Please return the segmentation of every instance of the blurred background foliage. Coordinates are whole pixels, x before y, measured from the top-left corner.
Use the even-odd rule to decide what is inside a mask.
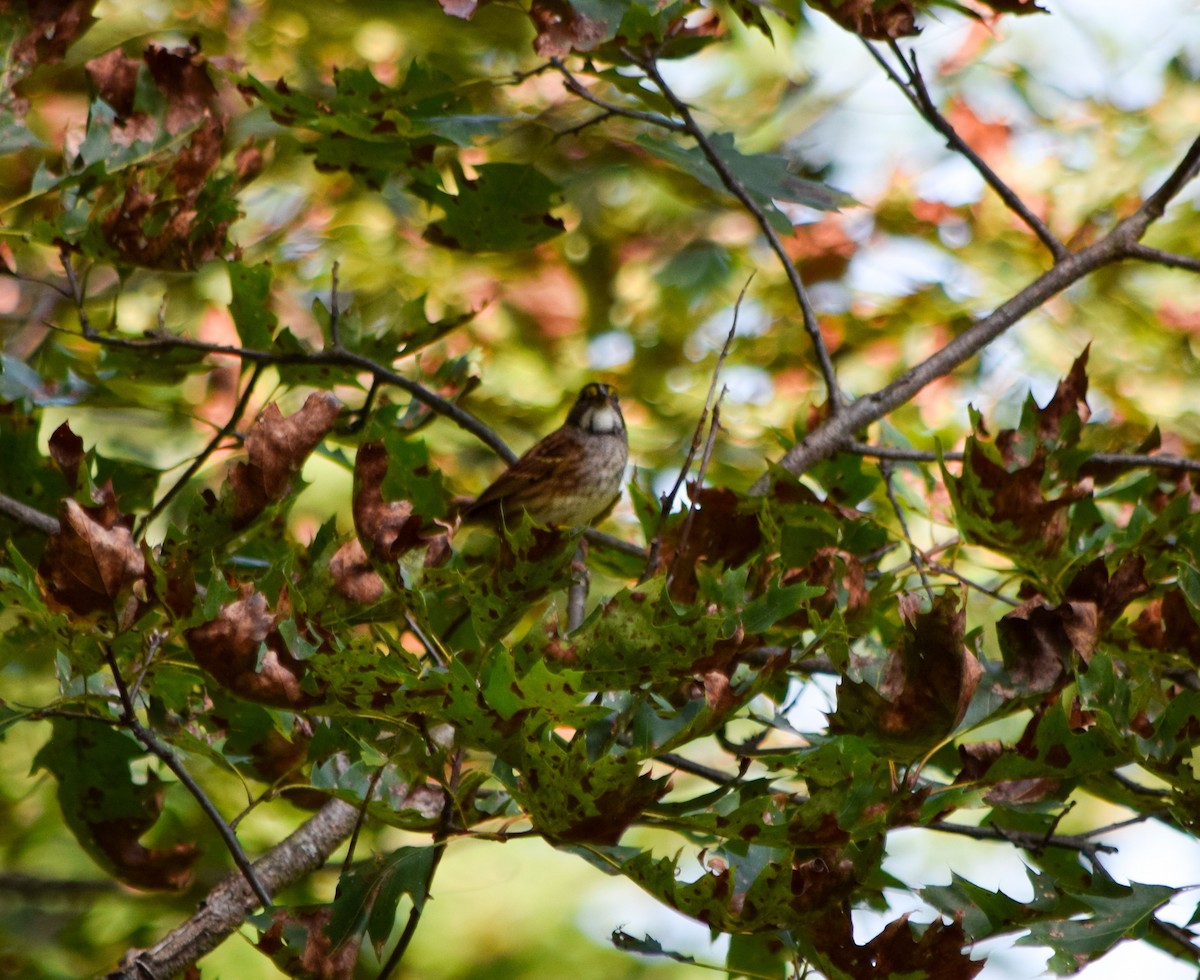
[[[753,273],[722,380],[728,387],[709,482],[743,492],[803,430],[826,397],[786,279],[748,213],[646,144],[643,127],[573,97],[533,49],[535,31],[518,3],[483,3],[467,21],[430,2],[98,2],[93,25],[54,61],[8,59],[0,133],[0,252],[25,281],[0,277],[0,399],[34,401],[37,412],[0,416],[0,452],[9,461],[33,458],[64,419],[118,476],[122,510],[146,509],[229,417],[240,389],[232,361],[145,362],[50,329],[78,327],[70,304],[29,282],[63,277],[55,242],[68,237],[92,263],[86,285],[95,324],[131,338],[153,329],[230,344],[267,308],[301,341],[317,343],[327,328],[335,262],[348,326],[382,338],[467,316],[466,322],[399,364],[406,376],[451,393],[520,452],[559,422],[582,383],[595,379],[617,384],[629,426],[634,479],[651,497],[671,484],[686,452],[737,297]],[[838,211],[780,204],[797,225],[784,244],[810,288],[843,385],[851,395],[877,390],[1036,277],[1048,264],[1043,247],[900,99],[854,37],[806,6],[786,17],[754,4],[770,36],[716,4],[721,43],[685,45],[661,70],[709,132],[730,132],[742,152],[781,154],[795,173],[853,196]],[[966,138],[1072,247],[1111,228],[1176,161],[1200,117],[1200,19],[1189,2],[1129,5],[1045,0],[1049,15],[981,20],[938,6],[913,44],[939,105]],[[992,431],[1015,422],[1030,389],[1043,403],[1088,344],[1093,450],[1134,450],[1157,424],[1165,448],[1184,454],[1200,440],[1196,393],[1200,307],[1193,273],[1129,263],[1105,268],[1044,305],[982,354],[890,415],[879,441],[924,449],[961,448],[972,427],[967,404],[978,406]],[[404,975],[426,977],[694,976],[695,968],[620,954],[600,941],[621,924],[638,933],[651,913],[629,885],[622,915],[593,896],[611,880],[534,842],[453,845]],[[56,817],[54,780],[28,769],[50,726],[35,722],[9,728],[0,757],[0,818],[6,889],[0,896],[0,974],[75,977],[102,967],[130,945],[147,945],[191,911],[195,896],[146,898],[103,881]],[[222,122],[214,199],[193,201],[208,230],[191,229],[188,246],[147,263],[114,262],[113,240],[95,237],[98,216],[120,231],[119,202],[89,200],[87,166],[130,167],[144,163],[145,146],[121,145],[86,66],[117,48],[136,60],[149,42],[204,53]],[[555,185],[545,200],[563,230],[526,249],[445,248],[446,228],[462,236],[418,178],[423,169],[456,191],[494,164],[532,165]],[[420,77],[447,77],[438,94],[471,119],[455,130],[430,108],[430,141],[377,129],[377,155],[338,156],[338,139],[281,117],[307,94],[343,91],[347,115],[370,109],[372,85],[397,86]],[[348,531],[351,473],[346,454],[325,449],[305,465],[306,490],[289,515],[294,535],[307,542],[328,519]],[[437,416],[422,431],[434,466],[454,493],[476,494],[501,468],[493,450]],[[225,873],[227,856],[187,794],[172,792],[151,840],[200,839],[199,886]],[[918,544],[928,547],[953,533],[948,498],[927,471],[909,470],[899,486]],[[44,704],[58,695],[57,680],[10,645],[1,676],[6,700]],[[1148,245],[1185,253],[1194,249],[1197,199],[1194,187],[1153,229]],[[55,471],[7,471],[1,488],[51,513],[69,489]],[[293,413],[306,394],[302,373],[267,368],[246,417],[272,400]],[[205,960],[205,975],[270,976],[264,958],[235,941]],[[253,853],[280,839],[300,817],[258,807],[238,829]],[[227,814],[245,805],[247,785],[217,760],[202,766],[206,788]],[[508,225],[516,189],[507,185],[473,216],[483,243]],[[849,495],[872,464],[838,461],[812,477],[822,490]],[[81,890],[24,903],[19,877],[51,870]],[[605,529],[642,543],[628,494]],[[191,489],[220,485],[230,454],[214,453]],[[150,531],[156,540],[191,507],[184,493]],[[865,509],[896,530],[876,476]],[[25,4],[0,6],[0,27],[19,37]],[[416,838],[385,827],[369,843],[384,851]],[[362,377],[333,388],[352,407],[367,396]],[[23,554],[38,554],[37,534],[5,528]],[[165,110],[143,79],[136,104],[152,115]],[[306,897],[329,899],[333,872],[315,876]],[[991,976],[1031,974],[997,956]],[[270,264],[252,288],[229,278]],[[1000,613],[972,605],[968,629]],[[157,155],[169,161],[176,146],[160,131]],[[613,88],[637,84],[609,68]],[[599,576],[593,596],[616,588]],[[648,848],[664,839],[640,830]]]

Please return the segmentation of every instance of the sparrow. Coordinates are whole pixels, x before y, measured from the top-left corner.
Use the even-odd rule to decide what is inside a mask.
[[[584,386],[562,426],[541,440],[509,467],[463,511],[463,519],[501,523],[518,521],[523,510],[538,524],[572,528],[586,527],[609,510],[620,496],[622,479],[628,456],[628,438],[616,391],[610,384],[591,383]]]

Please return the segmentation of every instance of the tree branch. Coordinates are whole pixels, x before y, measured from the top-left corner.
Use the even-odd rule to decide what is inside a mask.
[[[153,946],[144,950],[131,950],[125,955],[119,968],[108,975],[108,980],[145,980],[149,977],[169,977],[181,972],[223,942],[258,905],[259,901],[240,872],[227,877],[207,895],[194,915]],[[255,874],[267,890],[276,893],[321,867],[353,830],[358,814],[357,808],[338,799],[331,799],[308,821],[254,864]]]

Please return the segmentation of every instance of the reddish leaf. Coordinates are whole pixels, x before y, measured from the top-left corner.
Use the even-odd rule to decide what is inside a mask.
[[[145,560],[130,534],[131,519],[119,514],[110,483],[101,492],[103,501],[99,507],[85,508],[72,499],[66,498],[59,507],[60,531],[50,537],[39,568],[48,590],[56,600],[80,615],[101,611],[114,612],[120,628],[126,628],[135,617],[145,578]]]
[[[848,910],[837,909],[829,912],[813,932],[819,946],[834,964],[855,980],[874,980],[896,976],[924,977],[928,980],[971,980],[985,967],[986,960],[972,961],[964,948],[968,941],[959,920],[946,925],[939,920],[931,923],[918,937],[909,924],[907,914],[890,923],[873,939],[861,946],[854,942],[852,925]]]
[[[118,47],[86,63],[85,69],[89,79],[98,96],[112,108],[121,122],[127,122],[134,113],[137,76],[141,61],[126,56]]]
[[[800,583],[824,587],[826,593],[810,601],[811,607],[807,606],[785,620],[790,625],[805,629],[809,624],[809,609],[823,617],[828,617],[836,605],[848,622],[867,609],[870,597],[866,585],[866,570],[856,556],[837,548],[827,546],[819,549],[805,567],[788,570],[781,581],[784,586]]]
[[[276,404],[268,405],[255,421],[245,439],[245,447],[250,461],[237,464],[228,476],[234,495],[234,526],[240,528],[249,523],[271,502],[281,499],[289,492],[293,476],[298,473],[308,456],[334,424],[341,404],[332,394],[324,392],[310,394],[301,410],[284,419]]]
[[[78,486],[78,470],[84,456],[83,440],[70,429],[68,422],[63,422],[52,434],[49,441],[49,450],[51,457],[73,490]]]
[[[186,632],[185,636],[197,663],[227,689],[250,700],[280,707],[296,708],[308,705],[316,700],[301,689],[304,665],[291,656],[276,626],[283,616],[270,613],[265,595],[254,592],[224,606],[214,620]]]

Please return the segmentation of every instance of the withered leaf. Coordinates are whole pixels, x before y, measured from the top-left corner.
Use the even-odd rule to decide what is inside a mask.
[[[533,0],[530,9],[530,16],[537,31],[533,46],[538,55],[545,58],[562,57],[573,51],[587,51],[596,47],[607,37],[607,25],[576,10],[564,0]]]
[[[187,631],[185,637],[197,663],[227,689],[249,700],[280,707],[298,708],[310,704],[314,699],[302,690],[301,681],[305,671],[304,665],[290,654],[277,626],[282,616],[271,613],[265,595],[257,591],[224,606],[214,620]]]
[[[78,469],[84,457],[84,441],[71,430],[68,422],[63,422],[52,434],[49,441],[49,450],[51,457],[73,490],[78,486]]]
[[[1058,791],[1061,786],[1062,780],[1044,777],[997,781],[989,790],[983,799],[991,805],[1017,805],[1034,803]],[[993,764],[1006,753],[1014,750],[1005,747],[998,739],[983,742],[959,745],[958,752],[963,764],[955,782],[960,783],[985,781],[987,772]]]
[[[924,747],[947,735],[964,716],[983,671],[976,657],[964,646],[965,606],[954,593],[947,591],[935,597],[930,612],[919,612],[919,600],[914,596],[900,599],[904,630],[898,647],[887,654],[877,691],[865,682],[842,681],[838,691],[838,709],[830,719],[830,731],[877,731],[887,741],[906,747]]]
[[[1152,650],[1180,650],[1186,652],[1194,664],[1200,666],[1200,628],[1193,615],[1190,604],[1181,589],[1173,587],[1160,598],[1156,598],[1144,609],[1132,626],[1133,633],[1143,645]]]
[[[29,28],[12,45],[10,57],[18,64],[48,64],[61,61],[70,45],[95,22],[95,18],[91,15],[96,0],[43,0],[23,5]]]
[[[382,440],[363,443],[359,449],[355,464],[353,511],[354,523],[360,539],[369,553],[383,561],[393,561],[424,542],[422,530],[424,523],[422,516],[415,513],[411,502],[406,500],[388,502],[383,500],[382,483],[389,465],[388,453]]]
[[[1054,690],[1071,676],[1073,651],[1086,663],[1090,661],[1102,636],[1120,616],[1127,604],[1148,591],[1150,587],[1144,576],[1145,560],[1140,556],[1128,555],[1110,578],[1103,559],[1095,559],[1078,572],[1067,588],[1064,602],[1054,607],[1037,598],[1030,599],[1001,619],[997,626],[1003,657],[1011,679],[1027,693],[1040,693]]]
[[[288,976],[305,980],[349,980],[353,976],[363,933],[356,933],[335,948],[327,932],[335,911],[331,905],[309,907],[276,908],[272,913],[273,923],[261,936],[257,944],[258,949],[268,955]],[[296,930],[304,937],[304,949],[297,949]],[[284,942],[285,929],[290,938]]]
[[[823,0],[809,0],[810,4],[823,12],[842,27],[864,38],[884,41],[918,34],[919,30],[915,25],[915,8],[912,0]]]
[[[285,419],[276,404],[268,405],[254,422],[244,442],[249,461],[237,464],[230,472],[229,479],[234,495],[234,526],[240,528],[249,523],[271,502],[281,499],[291,489],[291,481],[309,455],[336,421],[341,402],[328,392],[316,392],[309,395],[301,409]]]
[[[40,573],[54,599],[81,615],[102,611],[114,613],[121,627],[126,628],[135,616],[146,573],[144,557],[131,536],[131,518],[120,515],[110,483],[101,490],[102,504],[87,509],[71,498],[64,499],[59,510],[60,532],[51,536],[39,567]]]
[[[741,565],[760,543],[762,534],[755,514],[739,513],[740,496],[729,489],[712,487],[698,488],[693,482],[688,489],[693,508],[686,539],[682,539],[687,521],[680,521],[671,526],[663,536],[659,562],[672,570],[671,591],[673,598],[683,602],[694,602],[697,587],[696,566],[701,561],[711,564],[723,563],[730,567]]]
[[[330,560],[330,569],[336,591],[347,599],[364,604],[374,603],[382,597],[385,588],[384,580],[372,568],[360,541],[356,537],[341,546]]]

